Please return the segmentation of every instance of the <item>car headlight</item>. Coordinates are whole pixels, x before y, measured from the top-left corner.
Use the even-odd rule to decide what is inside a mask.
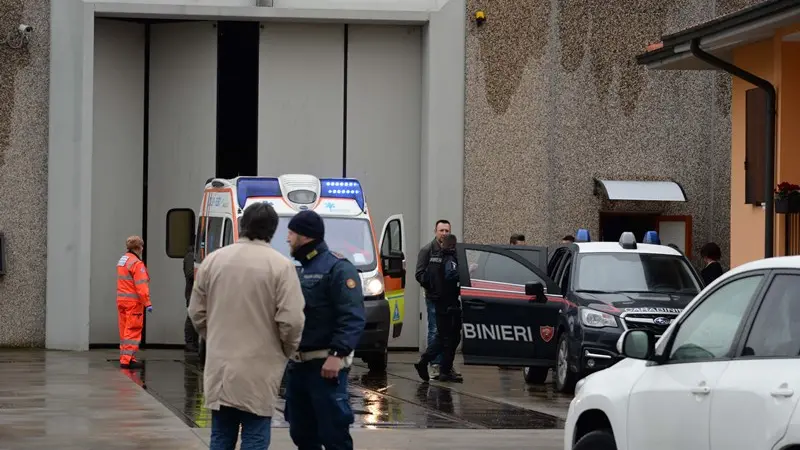
[[[362,291],[364,296],[378,296],[384,292],[384,287],[383,280],[379,273],[362,279]]]
[[[617,327],[617,320],[613,315],[592,309],[588,308],[581,308],[580,314],[582,323],[586,326],[599,328],[604,327]]]

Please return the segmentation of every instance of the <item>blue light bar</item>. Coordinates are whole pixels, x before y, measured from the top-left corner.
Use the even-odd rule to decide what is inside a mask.
[[[661,243],[660,239],[656,231],[647,231],[644,236],[643,243],[648,244],[653,244],[660,245]]]
[[[589,231],[586,229],[579,229],[576,234],[576,242],[590,242],[591,240]]]
[[[321,197],[351,199],[355,200],[363,211],[365,207],[365,197],[360,182],[354,179],[343,179],[326,178],[320,179],[321,191]]]
[[[255,197],[281,197],[282,194],[278,178],[253,177],[251,178],[239,178],[237,181],[237,200],[240,208],[244,208],[248,198]]]

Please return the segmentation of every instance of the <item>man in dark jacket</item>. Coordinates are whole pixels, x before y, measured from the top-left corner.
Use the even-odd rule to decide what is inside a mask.
[[[193,246],[190,245],[184,258],[183,263],[183,269],[186,281],[185,288],[185,294],[186,306],[188,309],[194,283],[194,251]],[[199,340],[198,335],[190,319],[187,314],[184,326],[185,344],[185,350],[188,352],[198,352],[199,348]]]
[[[418,255],[415,274],[415,278],[425,292],[428,328],[427,339],[427,348],[431,347],[436,337],[437,331],[435,305],[436,300],[440,297],[443,283],[443,273],[440,269],[442,264],[442,249],[441,245],[445,237],[450,234],[451,226],[449,221],[440,218],[435,225],[435,238],[421,249]],[[434,375],[438,374],[442,357],[439,353],[430,361]]]
[[[701,271],[701,275],[706,286],[708,285],[723,274],[724,270],[719,261],[721,258],[721,251],[718,245],[714,242],[710,242],[701,247],[701,256],[705,265]]]
[[[443,281],[438,298],[434,301],[437,332],[433,344],[429,346],[415,367],[420,377],[426,382],[431,378],[428,369],[428,363],[441,354],[440,372],[436,380],[448,382],[463,382],[462,376],[453,370],[453,363],[458,345],[460,341],[462,323],[461,318],[461,309],[459,297],[459,280],[458,267],[455,253],[456,237],[450,233],[444,239],[442,245],[443,263],[437,267],[428,269],[429,271],[438,270],[440,274],[429,273],[430,278],[439,276]]]
[[[348,428],[355,420],[349,403],[348,378],[355,349],[364,331],[365,321],[364,299],[359,273],[353,264],[341,255],[331,252],[324,240],[325,229],[322,218],[314,211],[302,211],[293,217],[288,225],[288,241],[294,258],[302,264],[300,280],[305,302],[305,323],[298,353],[289,364],[287,371],[286,404],[285,416],[290,425],[290,435],[297,449],[353,450],[353,442]]]

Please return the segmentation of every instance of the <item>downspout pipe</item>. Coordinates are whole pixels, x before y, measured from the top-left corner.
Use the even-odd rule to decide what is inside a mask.
[[[751,84],[765,91],[767,95],[766,115],[765,162],[764,174],[765,212],[765,239],[764,258],[774,257],[774,197],[775,175],[775,140],[776,118],[776,90],[770,82],[740,68],[711,54],[701,50],[699,39],[693,39],[690,44],[690,51],[692,55],[712,66],[722,70]]]

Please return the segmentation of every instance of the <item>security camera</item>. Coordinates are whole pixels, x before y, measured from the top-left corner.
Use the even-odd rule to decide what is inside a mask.
[[[19,32],[24,34],[28,34],[32,32],[33,30],[33,28],[31,26],[23,24],[20,24],[18,27]]]

